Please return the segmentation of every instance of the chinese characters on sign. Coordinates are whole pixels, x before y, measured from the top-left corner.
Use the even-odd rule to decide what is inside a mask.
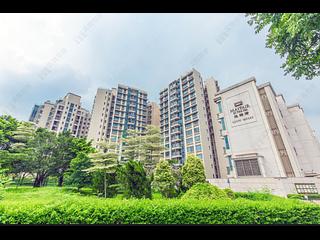
[[[233,127],[238,126],[256,121],[252,107],[252,106],[248,92],[243,92],[227,99],[228,112],[230,116],[231,126]]]

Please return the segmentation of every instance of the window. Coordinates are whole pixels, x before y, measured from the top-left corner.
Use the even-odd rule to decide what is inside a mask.
[[[196,145],[196,149],[195,147],[196,151],[201,151],[202,149],[201,145]]]
[[[197,128],[194,128],[194,133],[196,133],[194,134],[199,133],[199,127],[195,127]]]
[[[186,118],[185,116],[185,120],[186,122],[191,120],[191,116],[187,116]]]
[[[196,156],[201,159],[203,159],[203,154],[197,154]]]
[[[196,136],[194,138],[195,142],[200,142],[200,135]]]
[[[191,109],[189,108],[185,110],[185,115],[189,114],[191,111]]]
[[[192,116],[193,120],[197,120],[198,118],[198,114],[196,113],[195,112]]]
[[[225,147],[226,149],[230,149],[229,141],[227,136],[224,137],[225,143]]]
[[[318,194],[318,191],[314,183],[296,183],[295,186],[298,194]]]
[[[219,102],[217,102],[219,113],[222,113],[222,104],[220,100]]]
[[[247,160],[237,160],[235,161],[235,165],[238,177],[239,176],[261,176],[261,172],[259,167],[258,160],[256,159],[249,159]]]
[[[224,118],[219,119],[221,120],[221,124],[222,130],[226,130],[226,128]]]
[[[193,153],[194,151],[194,147],[192,146],[188,147],[187,148],[187,152],[189,153]]]
[[[193,143],[193,139],[192,138],[188,138],[187,140],[186,138],[186,143],[189,144]]]
[[[191,123],[189,123],[185,125],[186,128],[190,128],[191,127]]]
[[[188,130],[187,132],[186,130],[186,136],[188,136],[192,135],[192,130]]]

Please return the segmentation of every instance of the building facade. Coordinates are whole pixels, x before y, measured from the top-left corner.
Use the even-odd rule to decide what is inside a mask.
[[[29,119],[30,122],[34,122],[36,118],[39,113],[40,107],[40,105],[34,105],[34,106],[33,108],[30,116]]]
[[[175,162],[178,164],[183,164],[188,154],[192,154],[197,156],[203,160],[206,176],[208,178],[216,178],[217,176],[215,165],[215,158],[214,151],[212,147],[211,136],[208,121],[207,109],[206,105],[205,88],[200,73],[194,69],[191,71],[175,80],[170,83],[169,86],[160,92],[160,128],[164,141],[164,145],[166,149],[164,152],[164,158]]]
[[[119,143],[122,137],[126,135],[127,130],[131,130],[144,131],[147,124],[147,94],[145,91],[127,86],[119,84],[117,88],[109,89],[98,89],[95,98],[92,110],[92,117],[88,135],[88,139],[93,141],[95,147],[101,141],[106,141],[115,143]]]
[[[153,125],[159,127],[160,127],[160,109],[157,103],[153,102],[148,102],[147,107],[147,124],[149,125]]]
[[[31,122],[35,123],[37,127],[46,128],[57,133],[60,133],[66,131],[70,131],[73,136],[78,137],[87,137],[91,116],[89,111],[81,107],[81,97],[77,95],[72,93],[68,93],[63,99],[59,99],[54,103],[47,101],[42,105],[40,105],[36,115]]]
[[[315,137],[299,105],[287,106],[282,95],[277,95],[269,82],[261,85],[256,85],[256,78],[251,78],[240,83],[219,91],[215,95],[214,100],[216,104],[217,113],[212,120],[220,125],[217,131],[219,135],[215,136],[223,141],[223,147],[219,146],[217,150],[219,153],[221,166],[226,165],[228,178],[276,177],[285,178],[291,178],[313,176],[320,174],[320,152],[318,146],[319,142]]]

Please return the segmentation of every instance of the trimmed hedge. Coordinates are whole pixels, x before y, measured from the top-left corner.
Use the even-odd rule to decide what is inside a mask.
[[[308,200],[320,200],[320,194],[289,194],[288,193],[287,198],[292,199],[296,199],[305,200],[304,196],[306,195],[308,198]]]
[[[225,191],[222,190],[216,186],[213,185],[209,183],[198,183],[194,185],[182,196],[181,200],[182,199],[184,199],[204,200],[223,199],[229,199]]]
[[[270,201],[274,199],[275,198],[282,198],[277,196],[276,196],[269,193],[259,192],[235,192],[235,198],[242,198],[255,201]]]
[[[232,189],[228,188],[226,188],[222,190],[227,194],[227,196],[231,199],[235,199],[236,197],[234,190],[233,192]]]
[[[4,200],[0,202],[0,223],[5,224],[280,224],[285,223],[292,224],[320,224],[320,206],[313,204],[288,199],[269,201],[251,201],[243,199],[231,200],[183,200],[179,199],[163,200],[128,200],[106,199],[97,199],[93,197],[71,197],[73,196],[57,201],[40,201],[36,199],[28,199],[22,202],[11,202]]]

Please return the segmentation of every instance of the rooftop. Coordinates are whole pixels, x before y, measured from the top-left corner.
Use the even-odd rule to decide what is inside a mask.
[[[230,86],[217,92],[215,96],[217,96],[221,94],[234,89],[248,83],[253,81],[256,82],[256,81],[255,77],[251,77],[247,79],[236,84]]]

